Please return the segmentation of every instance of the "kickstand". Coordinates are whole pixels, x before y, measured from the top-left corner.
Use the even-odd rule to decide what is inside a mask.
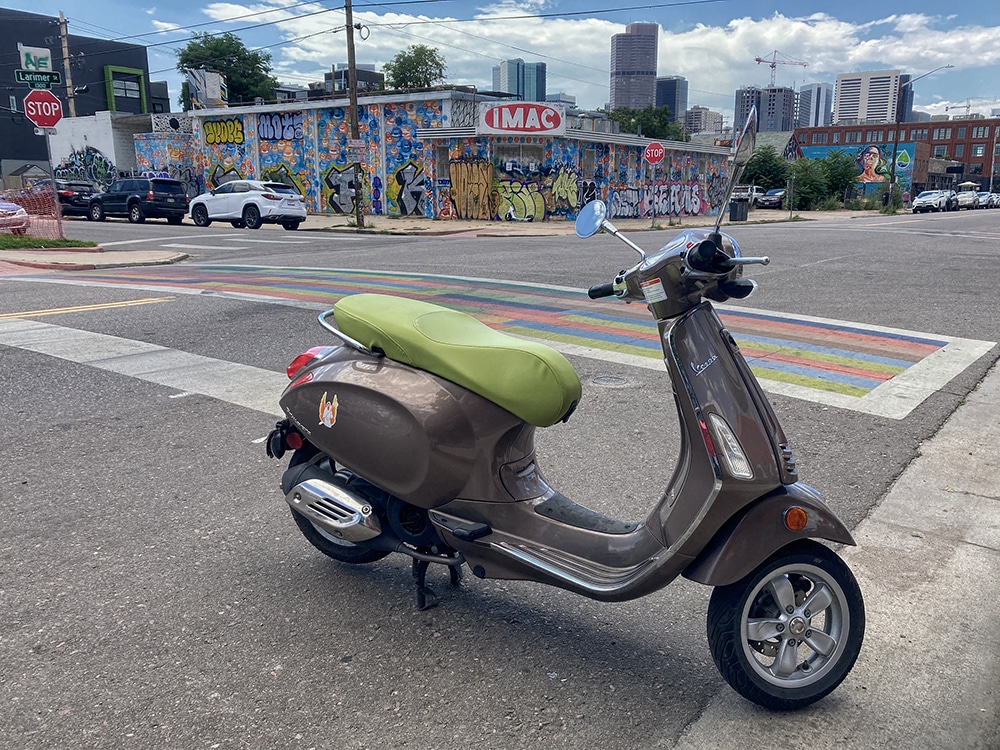
[[[427,561],[413,559],[412,564],[412,574],[415,580],[417,595],[417,606],[420,611],[430,609],[438,604],[438,597],[433,590],[426,586],[426,574],[429,564]]]

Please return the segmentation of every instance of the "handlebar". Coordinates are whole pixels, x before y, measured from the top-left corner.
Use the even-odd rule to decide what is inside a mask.
[[[698,271],[709,273],[724,274],[739,266],[748,265],[767,265],[770,261],[768,257],[743,257],[731,258],[712,241],[706,240],[688,252],[687,261],[691,268]]]
[[[592,299],[596,299],[615,295],[614,286],[613,282],[590,287],[588,291],[588,296]]]

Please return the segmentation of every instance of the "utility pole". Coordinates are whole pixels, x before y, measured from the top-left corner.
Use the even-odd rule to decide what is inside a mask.
[[[347,33],[348,73],[349,99],[351,138],[356,141],[360,138],[357,107],[356,70],[353,15],[352,10],[352,0],[345,0],[346,29]],[[355,207],[356,230],[364,229],[364,219],[362,207],[362,192],[363,185],[361,175],[360,155],[353,151],[354,165]]]
[[[69,52],[67,22],[65,17],[63,11],[59,11],[59,23],[64,72],[66,79],[66,89],[69,113],[70,117],[76,117],[75,100],[75,95],[71,71],[71,64]]]

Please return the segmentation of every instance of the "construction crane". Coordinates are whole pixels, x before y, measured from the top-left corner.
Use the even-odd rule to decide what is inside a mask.
[[[788,65],[796,65],[804,67],[808,66],[807,62],[792,59],[774,49],[770,58],[754,57],[755,61],[759,64],[763,63],[767,63],[771,69],[770,78],[770,86],[774,88],[776,68],[778,64]],[[785,59],[778,60],[778,55],[782,55]]]
[[[945,107],[945,112],[955,109],[965,108],[965,116],[967,120],[970,115],[972,106],[977,105],[993,104],[999,102],[1000,100],[996,99],[988,100],[978,100],[966,99],[965,105],[950,105]]]

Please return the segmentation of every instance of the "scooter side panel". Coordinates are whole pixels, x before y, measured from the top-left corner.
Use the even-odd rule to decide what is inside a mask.
[[[303,374],[299,374],[280,399],[281,407],[311,443],[336,461],[386,491],[414,505],[429,508],[448,502],[463,490],[487,449],[483,435],[478,435],[473,422],[497,423],[500,415],[503,430],[519,422],[501,408],[443,379],[382,357],[368,355],[346,347],[339,347]]]

